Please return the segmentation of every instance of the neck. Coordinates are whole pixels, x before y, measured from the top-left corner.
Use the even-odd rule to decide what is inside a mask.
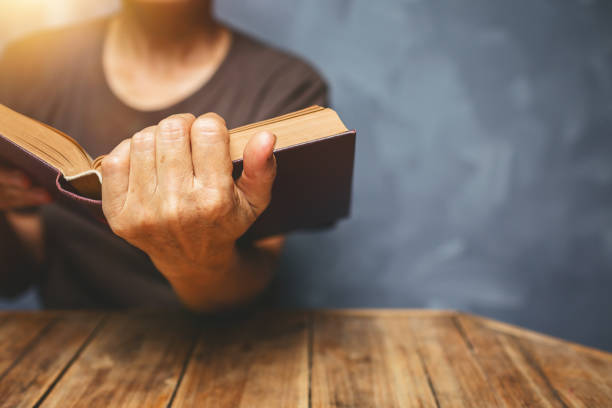
[[[230,31],[213,20],[209,0],[187,0],[170,2],[137,0],[123,0],[124,8],[111,22],[105,35],[103,54],[103,64],[105,76],[109,85],[118,98],[131,107],[145,111],[162,109],[173,105],[184,99],[202,87],[211,77],[220,65],[230,48],[232,35]]]
[[[222,28],[213,18],[211,0],[191,0],[180,2],[147,2],[135,0],[123,0],[123,6],[121,12],[114,18],[115,33],[127,51],[146,57],[165,56],[169,54],[187,56],[195,49],[213,48],[219,38]]]

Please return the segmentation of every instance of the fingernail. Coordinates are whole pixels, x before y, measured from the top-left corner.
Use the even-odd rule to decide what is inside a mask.
[[[268,166],[272,166],[274,163],[274,153],[272,153],[268,158],[266,162],[266,163]]]

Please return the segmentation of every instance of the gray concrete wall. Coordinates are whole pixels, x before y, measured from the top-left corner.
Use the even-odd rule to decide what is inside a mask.
[[[310,59],[330,81],[333,103],[348,126],[359,129],[352,218],[331,232],[292,235],[285,252],[277,292],[282,303],[298,306],[350,307],[355,306],[453,308],[482,314],[581,342],[612,350],[612,79],[612,10],[607,0],[465,0],[461,1],[371,0],[223,0],[218,2],[219,15],[239,28]]]

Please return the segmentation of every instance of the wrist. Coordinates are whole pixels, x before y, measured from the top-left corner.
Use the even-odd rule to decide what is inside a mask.
[[[191,256],[184,254],[177,257],[175,253],[170,257],[163,255],[148,254],[150,258],[159,271],[171,282],[177,282],[186,281],[190,283],[203,282],[208,282],[214,277],[218,277],[223,275],[225,271],[233,265],[236,255],[236,248],[234,243],[222,246],[210,247],[201,250],[198,254]]]
[[[183,261],[169,263],[165,260],[157,261],[151,258],[155,265],[168,281],[181,302],[190,310],[203,313],[220,311],[232,306],[235,302],[233,290],[236,286],[238,257],[237,249],[232,247],[209,257],[203,261],[198,262],[181,260]]]

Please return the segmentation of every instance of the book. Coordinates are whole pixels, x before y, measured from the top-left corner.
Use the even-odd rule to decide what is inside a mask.
[[[318,228],[328,226],[349,215],[356,132],[347,128],[333,109],[313,106],[302,110],[230,130],[230,155],[233,162],[233,178],[238,178],[242,172],[242,154],[247,142],[255,133],[265,130],[272,132],[277,136],[274,152],[277,162],[277,176],[273,187],[270,205],[245,234],[245,238],[255,239],[302,229]],[[100,167],[104,155],[94,159],[73,139],[59,130],[14,111],[0,103],[0,160],[21,169],[32,178],[33,182],[45,188],[52,196],[56,202],[72,209],[79,214],[104,221],[101,198],[101,187],[102,179]]]

